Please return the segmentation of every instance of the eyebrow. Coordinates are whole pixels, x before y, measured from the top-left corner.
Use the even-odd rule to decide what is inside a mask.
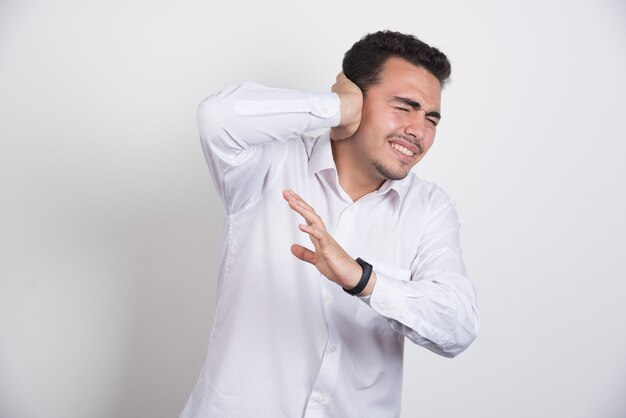
[[[420,103],[414,100],[408,98],[396,96],[394,96],[392,101],[400,102],[411,107],[414,110],[420,110],[422,107]],[[438,119],[441,119],[441,115],[440,113],[435,111],[432,111],[425,114],[427,115],[425,116],[434,117]]]

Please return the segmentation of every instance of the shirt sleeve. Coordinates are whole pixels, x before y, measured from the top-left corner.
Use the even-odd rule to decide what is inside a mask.
[[[272,178],[271,174],[280,171],[286,147],[281,146],[309,131],[337,126],[340,120],[340,107],[339,98],[335,93],[319,94],[309,94],[293,90],[268,88],[254,83],[245,83],[240,85],[230,87],[203,100],[198,106],[198,127],[205,157],[218,193],[228,214],[233,215],[253,207],[260,199],[264,191],[271,186]]]
[[[454,357],[466,349],[477,336],[479,327],[479,318],[474,287],[467,276],[463,262],[459,239],[460,226],[453,201],[441,191],[431,207],[430,218],[426,224],[426,230],[411,268],[411,280],[403,280],[397,276],[397,269],[393,271],[384,267],[372,266],[377,276],[377,280],[369,299],[361,298],[361,300],[386,319],[394,330],[404,335],[411,341],[445,357]]]

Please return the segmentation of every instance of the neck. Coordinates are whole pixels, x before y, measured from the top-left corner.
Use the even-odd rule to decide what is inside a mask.
[[[336,141],[331,141],[331,146],[334,159],[338,174],[339,184],[352,200],[356,201],[362,197],[374,191],[379,189],[385,180],[376,170],[369,161],[363,161],[353,157],[356,155],[352,149],[353,138]]]

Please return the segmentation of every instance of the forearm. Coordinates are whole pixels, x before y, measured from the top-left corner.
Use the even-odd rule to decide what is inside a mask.
[[[253,83],[245,83],[241,85],[230,87],[214,95],[210,96],[200,103],[198,110],[198,119],[200,136],[211,148],[220,153],[233,154],[274,141],[283,142],[298,137],[308,130],[327,128],[338,125],[340,120],[340,105],[339,98],[335,93],[309,94],[294,90],[269,88]]]
[[[404,335],[411,341],[445,357],[454,357],[466,349],[476,337],[479,329],[479,319],[474,290],[465,277],[450,278],[463,284],[462,289],[449,284],[435,283],[431,281],[417,282],[399,280],[384,274],[378,274],[378,280],[369,299],[365,301],[372,309],[385,318],[394,330]]]

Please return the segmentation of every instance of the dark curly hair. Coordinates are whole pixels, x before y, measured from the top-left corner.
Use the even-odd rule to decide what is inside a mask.
[[[379,82],[379,75],[385,62],[388,58],[395,57],[401,58],[417,66],[425,69],[438,79],[442,87],[448,82],[451,71],[451,65],[445,54],[423,42],[414,36],[387,30],[368,34],[355,43],[345,54],[342,65],[344,74],[360,88],[365,93],[370,86],[375,85]]]

